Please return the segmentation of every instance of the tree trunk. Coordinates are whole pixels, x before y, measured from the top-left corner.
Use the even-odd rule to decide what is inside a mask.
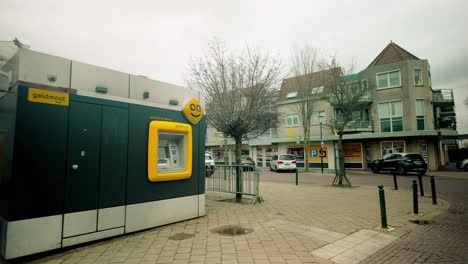
[[[337,162],[338,168],[335,179],[334,178],[333,184],[336,185],[340,185],[351,186],[351,184],[349,180],[346,176],[345,164],[344,159],[344,153],[342,139],[343,136],[342,133],[339,133],[338,146],[337,145],[338,151],[338,157]]]
[[[305,172],[308,172],[309,170],[309,166],[308,162],[309,152],[308,145],[309,147],[309,141],[305,135],[304,140],[304,164]]]
[[[342,139],[342,135],[340,132],[339,136],[338,145],[338,162],[339,166],[338,173],[337,173],[339,178],[338,179],[338,184],[341,185],[343,184],[343,177],[345,168],[344,167],[344,161],[343,148]]]
[[[242,167],[240,166],[236,166],[236,202],[241,202],[242,198],[242,185],[243,187],[242,180]],[[241,165],[241,153],[242,139],[240,138],[235,138],[235,158],[236,160],[235,164],[240,165]]]

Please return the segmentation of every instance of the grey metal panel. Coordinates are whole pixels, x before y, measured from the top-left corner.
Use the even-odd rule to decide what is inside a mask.
[[[69,88],[70,80],[70,60],[34,51],[26,49],[20,49],[19,67],[18,74],[18,80],[32,83],[41,84],[59,87]],[[52,75],[57,79],[53,82],[49,81],[48,77]]]
[[[176,198],[129,205],[126,206],[126,221],[125,232],[127,233],[172,223],[198,217],[199,213],[198,204],[199,206],[199,195],[191,195],[193,196],[188,196]]]
[[[141,76],[130,75],[130,98],[159,104],[164,105],[169,105],[169,100],[178,100],[178,106],[183,107],[184,102],[192,98],[199,98],[198,91],[192,90],[185,87],[176,85],[154,80]],[[149,93],[149,98],[145,99],[143,98],[143,94],[145,91]]]
[[[64,214],[63,227],[63,237],[70,237],[82,234],[91,233],[97,231],[97,223],[98,215],[97,217],[98,211],[96,210],[88,210],[90,211],[85,211],[67,214]]]
[[[77,90],[80,94],[97,97],[101,97],[104,95],[96,92],[96,87],[104,87],[108,89],[108,91],[105,95],[128,98],[129,88],[129,75],[124,73],[84,63],[74,61],[72,62],[71,81],[71,88]]]
[[[118,207],[114,207],[102,209],[98,209],[98,229],[96,230],[100,231],[118,227],[123,227],[125,224],[125,206],[116,206]]]
[[[61,247],[62,215],[51,216],[17,221],[8,222],[4,257],[7,259],[15,258],[41,252],[49,250],[56,249]]]

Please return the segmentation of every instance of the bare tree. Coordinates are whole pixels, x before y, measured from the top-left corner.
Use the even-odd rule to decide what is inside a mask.
[[[277,113],[276,109],[277,95],[277,88],[281,75],[281,64],[277,59],[256,49],[247,48],[241,55],[231,54],[220,41],[215,40],[209,43],[208,50],[204,56],[193,60],[190,66],[191,73],[189,81],[189,86],[200,89],[206,93],[207,123],[226,136],[234,139],[235,145],[236,164],[241,164],[241,149],[242,141],[257,137],[261,135],[277,124]],[[236,192],[236,200],[241,201],[240,171],[236,178]]]
[[[352,67],[346,68],[337,62],[336,57],[332,57],[329,61],[323,63],[322,68],[329,70],[331,74],[326,76],[326,84],[328,96],[328,101],[335,110],[335,118],[326,123],[338,136],[338,144],[337,149],[338,153],[337,158],[337,165],[336,175],[333,181],[334,185],[352,186],[349,180],[346,176],[343,146],[343,137],[344,131],[349,122],[353,120],[352,115],[354,111],[362,110],[367,105],[361,100],[368,91],[367,87],[363,86],[359,80],[352,75]]]
[[[316,108],[316,104],[320,98],[313,91],[317,78],[312,74],[317,70],[319,54],[317,50],[307,45],[293,51],[292,59],[291,72],[294,76],[295,86],[297,89],[297,102],[294,106],[295,110],[298,114],[302,129],[304,140],[304,156],[305,172],[309,171],[309,166],[308,159],[309,155],[308,148],[310,140],[310,132],[313,112]]]

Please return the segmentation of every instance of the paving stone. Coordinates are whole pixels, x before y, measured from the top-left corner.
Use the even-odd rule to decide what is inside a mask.
[[[301,185],[297,187],[292,184],[261,182],[260,189],[265,202],[254,205],[241,205],[225,202],[220,202],[213,199],[233,197],[229,194],[221,194],[207,193],[206,208],[207,216],[180,222],[84,246],[78,250],[71,250],[37,259],[33,263],[46,263],[54,259],[73,262],[79,257],[78,263],[109,263],[113,258],[124,263],[257,263],[333,263],[333,260],[343,260],[348,257],[352,261],[359,259],[360,254],[366,255],[378,250],[375,254],[364,260],[363,263],[378,263],[406,260],[418,261],[427,257],[427,263],[463,263],[468,242],[462,243],[450,243],[450,237],[466,235],[466,224],[461,221],[450,221],[441,230],[423,231],[428,229],[408,223],[413,217],[407,205],[411,205],[412,194],[407,190],[386,193],[388,222],[397,229],[388,235],[374,230],[380,222],[380,213],[378,205],[376,188],[363,186],[355,189],[332,188],[315,185]],[[224,225],[237,225],[254,230],[247,235],[232,237],[212,233],[211,230]],[[420,199],[420,209],[427,214],[440,211],[443,205],[433,207],[430,199]],[[417,244],[412,240],[397,247],[391,247],[395,242],[403,241],[417,233],[423,243]],[[168,238],[179,233],[195,234],[193,238],[180,241],[173,241]],[[410,251],[402,255],[398,255],[406,247],[425,251],[431,254],[420,254]],[[432,247],[430,243],[438,239],[445,241],[440,248]],[[434,238],[429,234],[441,234],[441,238]],[[404,237],[395,240],[398,235]],[[452,254],[455,258],[446,258]],[[456,241],[467,241],[460,238]],[[392,243],[387,242],[393,237]],[[327,246],[333,251],[326,250]],[[452,225],[457,227],[452,230]]]

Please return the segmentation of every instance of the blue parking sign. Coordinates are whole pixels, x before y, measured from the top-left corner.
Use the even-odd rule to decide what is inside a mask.
[[[316,150],[312,150],[310,151],[311,157],[318,157],[318,151]]]

